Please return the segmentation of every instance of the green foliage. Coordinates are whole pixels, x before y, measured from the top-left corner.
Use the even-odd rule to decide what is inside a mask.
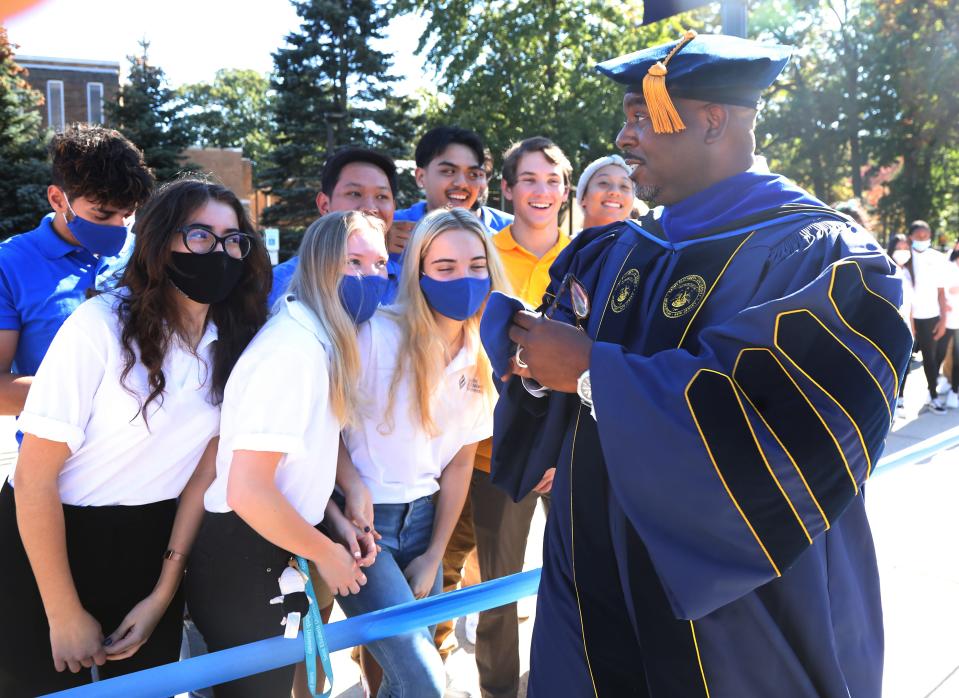
[[[273,138],[271,115],[273,96],[270,90],[269,78],[252,70],[222,69],[217,71],[213,83],[197,83],[182,86],[176,90],[177,98],[186,106],[183,119],[199,146],[223,148],[239,147],[243,149],[244,156],[250,158],[257,164],[264,162]]]
[[[35,228],[41,217],[50,210],[45,196],[50,174],[44,147],[45,138],[39,109],[43,102],[42,94],[31,88],[24,78],[26,71],[14,61],[14,46],[9,43],[6,30],[0,25],[0,239]]]
[[[434,123],[456,123],[481,133],[497,157],[514,141],[535,135],[547,135],[560,145],[578,171],[595,158],[615,152],[614,140],[622,122],[622,91],[615,83],[599,75],[594,68],[596,62],[678,37],[685,27],[701,29],[709,13],[690,13],[649,26],[641,26],[640,3],[611,3],[594,0],[519,0],[491,3],[474,0],[400,0],[395,11],[429,13],[428,25],[417,47],[437,74],[439,87],[450,96],[450,105],[433,113]]]
[[[416,127],[414,100],[392,96],[391,84],[397,79],[390,74],[391,58],[372,44],[383,37],[389,18],[383,4],[372,0],[304,0],[293,2],[302,23],[299,30],[286,37],[287,46],[274,53],[275,70],[270,83],[276,94],[274,112],[276,135],[268,167],[261,174],[261,181],[281,202],[264,210],[264,222],[285,227],[304,227],[316,214],[314,199],[319,187],[319,173],[328,154],[342,145],[364,145],[382,150],[396,157],[408,158]]]
[[[176,177],[179,172],[195,168],[184,162],[181,152],[193,144],[193,136],[182,118],[183,105],[167,85],[165,74],[162,69],[150,63],[147,55],[149,43],[141,40],[142,56],[128,56],[130,67],[128,82],[120,88],[117,101],[106,105],[111,123],[143,151],[146,162],[153,169],[159,183]]]

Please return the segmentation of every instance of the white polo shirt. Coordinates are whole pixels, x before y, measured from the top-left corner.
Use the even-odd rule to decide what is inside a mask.
[[[913,297],[913,318],[918,319],[938,318],[940,314],[938,295],[938,289],[944,287],[944,277],[947,270],[948,259],[941,253],[932,249],[928,249],[920,253],[913,250],[912,255],[914,292]]]
[[[84,302],[70,315],[56,335],[37,372],[18,423],[19,430],[49,440],[66,443],[71,452],[65,462],[58,481],[61,500],[65,504],[83,506],[138,505],[179,497],[210,440],[218,433],[219,407],[210,403],[214,343],[217,335],[215,326],[210,322],[194,353],[174,338],[162,365],[167,385],[162,396],[149,404],[147,424],[139,408],[149,394],[147,369],[139,362],[135,363],[123,386],[120,377],[125,365],[117,313],[118,297],[113,294],[105,294]]]
[[[246,348],[233,370],[227,384],[223,401],[215,480],[205,494],[205,508],[212,512],[228,512],[227,486],[235,449],[284,453],[276,470],[275,481],[279,490],[302,517],[313,526],[319,523],[334,487],[341,426],[331,408],[329,398],[329,362],[330,340],[311,310],[288,295],[274,314]]]
[[[443,470],[462,447],[491,437],[493,429],[493,404],[480,392],[476,362],[478,347],[466,344],[447,367],[431,399],[432,418],[439,434],[433,438],[423,430],[413,412],[411,376],[405,375],[398,385],[394,403],[392,432],[387,430],[385,410],[398,354],[403,351],[401,329],[387,313],[378,313],[360,328],[358,338],[363,370],[360,385],[361,394],[367,398],[363,416],[357,425],[344,429],[344,439],[354,464],[371,493],[374,503],[408,503],[420,497],[431,495],[439,490],[438,480]]]

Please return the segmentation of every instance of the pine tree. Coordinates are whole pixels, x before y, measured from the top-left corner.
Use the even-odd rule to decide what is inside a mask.
[[[9,43],[6,30],[0,25],[0,239],[32,229],[49,209],[46,193],[50,175],[44,148],[45,136],[39,109],[43,102],[42,94],[31,88],[24,78],[26,71],[14,61],[14,46]]]
[[[149,42],[143,39],[140,43],[142,56],[127,56],[130,63],[129,82],[122,86],[116,102],[107,106],[113,125],[143,151],[146,162],[154,171],[158,181],[163,182],[172,179],[181,171],[193,169],[180,153],[193,144],[192,133],[181,116],[183,105],[169,87],[163,70],[149,62],[148,55]]]
[[[362,145],[380,149],[395,156],[408,157],[412,149],[415,120],[400,117],[407,111],[412,111],[412,101],[391,97],[390,85],[397,79],[389,73],[391,57],[371,46],[371,42],[382,38],[389,19],[385,5],[374,0],[304,0],[293,2],[302,21],[299,30],[285,37],[289,46],[274,53],[275,71],[271,82],[276,94],[275,110],[276,142],[269,167],[262,173],[261,182],[280,202],[264,210],[264,221],[289,228],[305,227],[316,215],[314,200],[319,187],[319,174],[326,157],[339,146]]]

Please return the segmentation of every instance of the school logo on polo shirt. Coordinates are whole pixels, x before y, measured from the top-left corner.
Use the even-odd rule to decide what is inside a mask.
[[[662,308],[664,315],[669,318],[678,318],[687,314],[699,305],[706,291],[706,285],[704,280],[700,275],[692,274],[684,277],[672,284],[664,296]]]
[[[461,390],[479,393],[483,392],[482,391],[479,381],[475,378],[468,378],[464,375],[461,375],[459,382],[459,386]]]
[[[633,268],[625,272],[616,284],[610,299],[610,307],[614,313],[621,313],[628,307],[638,287],[640,278],[640,273],[637,269]]]

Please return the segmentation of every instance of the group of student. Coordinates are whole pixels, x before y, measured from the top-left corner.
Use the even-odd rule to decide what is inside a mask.
[[[574,191],[570,161],[552,141],[538,136],[516,143],[503,155],[502,190],[513,216],[485,205],[492,160],[481,138],[471,130],[439,126],[416,145],[416,179],[426,200],[396,211],[397,171],[389,157],[360,147],[341,150],[326,161],[316,202],[320,217],[307,228],[296,257],[272,269],[263,243],[237,197],[219,183],[188,176],[157,188],[138,148],[110,129],[77,124],[52,140],[51,212],[36,229],[0,243],[0,410],[17,416],[22,442],[16,469],[0,491],[0,619],[0,696],[36,695],[178,660],[185,606],[211,651],[282,634],[283,606],[269,603],[292,556],[307,558],[324,620],[336,601],[349,617],[454,588],[474,548],[483,580],[520,571],[535,502],[549,493],[552,471],[518,504],[488,481],[496,381],[479,339],[479,322],[490,291],[512,292],[534,308],[543,300],[550,265],[571,239],[560,228],[561,213],[573,192],[587,228],[626,219],[635,205],[629,166],[616,155],[587,166]],[[440,647],[451,625],[372,642],[360,657],[370,692],[379,696],[441,696],[447,684]],[[520,684],[516,604],[480,614],[476,654],[484,696],[516,696]],[[302,665],[274,670],[215,687],[216,696],[308,695]]]
[[[928,394],[923,409],[933,414],[942,415],[949,409],[959,409],[959,239],[946,255],[932,247],[932,229],[926,221],[917,220],[910,224],[907,234],[896,234],[889,239],[887,252],[900,268],[903,276],[903,298],[902,313],[905,320],[910,323],[915,339],[915,350],[921,354],[923,372],[927,382]],[[898,407],[903,407],[904,378],[900,385]]]

